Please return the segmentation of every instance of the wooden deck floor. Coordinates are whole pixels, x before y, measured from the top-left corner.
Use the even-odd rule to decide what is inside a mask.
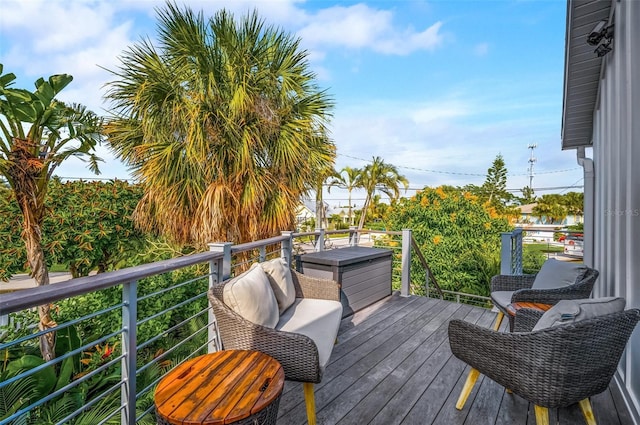
[[[512,425],[535,425],[533,407],[516,395],[506,393],[502,387],[487,378],[481,377],[462,412],[454,407],[469,368],[451,354],[447,336],[447,325],[450,319],[462,319],[488,327],[492,325],[496,314],[486,309],[421,297],[404,298],[392,296],[343,320],[338,339],[322,382],[315,386],[315,393],[318,424],[377,424],[382,425],[409,424],[475,425],[479,424]],[[609,390],[593,398],[592,405],[599,425],[632,425],[633,423],[617,390],[612,386]],[[306,417],[301,383],[287,382],[280,402],[278,425],[298,425],[306,423]],[[585,424],[578,406],[551,411],[551,424]]]

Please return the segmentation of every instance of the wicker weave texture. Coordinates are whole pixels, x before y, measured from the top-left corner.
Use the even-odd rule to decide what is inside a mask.
[[[572,299],[580,299],[589,298],[596,280],[599,274],[597,270],[588,267],[584,273],[578,277],[575,284],[561,288],[547,289],[531,289],[536,275],[497,275],[492,277],[491,282],[491,292],[502,291],[514,291],[510,303],[523,302],[540,303],[553,305],[557,303],[561,300]],[[495,307],[509,317],[510,330],[514,330],[514,321],[513,317],[509,316],[506,307],[494,302]]]
[[[501,333],[459,320],[452,320],[449,325],[449,340],[453,354],[488,377],[529,401],[539,406],[551,408],[565,407],[606,390],[610,382],[629,338],[640,317],[640,310],[632,309],[621,312],[534,332],[516,333]]]
[[[218,324],[224,349],[258,350],[276,359],[282,366],[287,380],[314,383],[320,383],[322,375],[317,347],[313,341],[305,335],[277,330],[254,324],[237,314],[223,302],[223,292],[226,282],[212,286],[209,292],[208,297]],[[308,277],[292,270],[293,278],[297,297],[301,297],[340,301],[340,286],[335,281]]]

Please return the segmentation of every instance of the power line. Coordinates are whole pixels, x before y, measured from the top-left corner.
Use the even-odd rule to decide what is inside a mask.
[[[435,170],[415,167],[405,166],[401,166],[397,165],[396,167],[399,168],[440,174],[469,176],[484,177],[486,176],[486,173],[469,173],[449,171]],[[578,170],[581,167],[575,167],[573,168],[538,172],[535,174],[552,174],[561,173]],[[371,164],[371,160],[366,159],[350,155],[337,153],[339,154],[336,155],[344,157],[358,160],[366,162]],[[525,173],[508,173],[507,176],[528,176],[529,172]]]

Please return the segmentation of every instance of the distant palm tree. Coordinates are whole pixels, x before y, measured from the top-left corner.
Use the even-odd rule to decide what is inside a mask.
[[[352,191],[358,187],[358,177],[363,170],[346,166],[341,169],[340,173],[335,175],[328,183],[328,190],[330,193],[331,187],[342,187],[347,189],[348,193],[348,217],[349,225],[353,225],[352,202]]]
[[[0,176],[5,178],[14,195],[23,217],[22,238],[25,242],[27,258],[32,275],[38,286],[49,285],[49,275],[42,240],[42,227],[46,213],[45,204],[50,179],[58,166],[70,157],[77,157],[87,161],[91,171],[98,173],[98,158],[94,153],[94,149],[101,139],[102,119],[81,105],[69,105],[54,99],[74,78],[68,74],[53,75],[47,80],[40,78],[35,83],[35,92],[11,87],[17,77],[13,73],[2,74],[4,66],[0,65],[0,130]],[[45,361],[55,358],[53,333],[47,333],[40,338],[40,349]],[[38,306],[41,331],[56,326],[50,315],[50,304]]]
[[[537,205],[533,207],[532,212],[535,216],[542,218],[545,217],[547,224],[561,223],[567,217],[567,209],[563,204],[563,199],[562,195],[556,194],[546,194],[537,199]]]
[[[377,189],[392,200],[397,200],[400,195],[400,184],[404,185],[405,191],[408,187],[408,181],[405,176],[401,175],[398,171],[396,166],[384,162],[382,158],[378,157],[374,157],[372,163],[366,165],[356,180],[358,187],[362,187],[366,192],[365,204],[364,204],[360,218],[358,229],[362,229],[373,197]]]
[[[200,245],[215,240],[242,242],[271,236],[284,229],[293,228],[295,211],[301,197],[314,189],[317,171],[332,166],[335,157],[334,144],[324,135],[333,104],[327,93],[318,88],[305,51],[300,49],[300,40],[264,23],[254,11],[236,23],[233,15],[223,10],[207,19],[200,13],[168,3],[159,13],[159,30],[157,48],[149,41],[142,41],[129,48],[122,56],[120,68],[112,73],[118,78],[109,83],[107,96],[113,103],[116,114],[106,128],[110,143],[118,157],[130,165],[134,176],[142,182],[145,193],[133,216],[143,229],[160,233],[179,243]]]

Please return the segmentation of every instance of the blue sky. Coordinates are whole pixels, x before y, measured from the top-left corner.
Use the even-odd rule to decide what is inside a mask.
[[[186,2],[192,8],[212,15],[223,6],[240,15],[255,7],[266,21],[301,37],[321,87],[326,88],[337,102],[330,130],[338,151],[336,167],[363,167],[372,156],[380,156],[397,167],[409,178],[411,189],[442,184],[481,184],[487,169],[498,154],[503,154],[509,173],[508,188],[521,188],[527,184],[528,144],[537,143],[534,188],[580,185],[582,176],[573,151],[562,152],[560,146],[566,2],[561,0],[369,1],[360,2],[280,0],[236,1],[198,1]],[[5,70],[19,76],[18,86],[31,88],[35,79],[57,73],[70,73],[75,80],[63,93],[62,100],[83,103],[98,113],[104,113],[103,84],[111,78],[103,68],[116,69],[118,55],[142,37],[156,38],[154,7],[163,7],[164,1],[3,0],[0,18],[0,60]],[[126,167],[115,159],[105,146],[98,152],[105,160],[100,178],[129,178]],[[92,177],[80,161],[61,166],[57,174],[66,177]],[[329,198],[339,205],[345,195],[333,189]]]

